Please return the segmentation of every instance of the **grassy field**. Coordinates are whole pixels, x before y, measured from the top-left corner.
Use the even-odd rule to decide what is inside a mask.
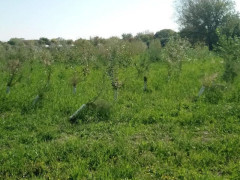
[[[118,75],[122,85],[118,92],[118,98],[114,101],[114,92],[110,80],[101,68],[92,67],[88,75],[80,78],[77,84],[75,94],[71,83],[74,73],[81,74],[83,70],[81,66],[56,63],[51,66],[51,78],[46,86],[48,71],[44,65],[37,62],[31,64],[25,62],[16,77],[16,82],[11,88],[10,93],[6,93],[6,83],[9,77],[7,71],[0,70],[0,179],[145,179],[163,179],[167,180],[182,179],[240,179],[240,169],[240,77],[236,78],[233,84],[228,84],[222,81],[223,67],[222,59],[213,54],[202,59],[183,62],[181,73],[178,76],[168,79],[167,65],[163,62],[155,62],[150,65],[148,73],[148,91],[143,92],[143,76],[139,76],[134,66],[119,69]],[[77,122],[71,123],[69,118],[79,107],[98,96],[92,109],[88,109],[79,117]],[[198,94],[204,82],[210,84],[199,98]]]

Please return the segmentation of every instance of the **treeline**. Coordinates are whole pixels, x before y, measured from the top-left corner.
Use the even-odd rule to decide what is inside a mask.
[[[66,40],[62,38],[52,39],[44,38],[44,37],[37,40],[27,40],[20,38],[13,38],[6,42],[0,42],[0,61],[4,62],[15,59],[21,62],[27,61],[32,62],[37,60],[44,61],[43,59],[49,59],[49,61],[54,61],[72,63],[79,63],[88,66],[90,62],[98,63],[102,63],[106,65],[108,59],[112,56],[121,56],[121,62],[126,65],[126,62],[129,63],[133,57],[144,54],[147,54],[152,61],[159,61],[161,58],[161,50],[166,44],[170,39],[181,39],[175,31],[168,29],[164,29],[154,34],[150,32],[138,33],[135,37],[131,34],[123,34],[121,38],[117,37],[113,37],[106,39],[99,37],[93,37],[88,40],[84,39],[70,40]]]
[[[74,40],[69,39],[67,40],[61,37],[53,39],[49,39],[45,37],[41,37],[40,39],[36,40],[26,40],[22,38],[11,38],[9,41],[5,42],[0,42],[2,45],[23,46],[31,46],[48,47],[53,46],[51,47],[73,46],[81,41],[89,41],[92,45],[97,46],[98,44],[102,44],[106,43],[108,39],[100,38],[102,37],[95,36],[97,37],[90,37],[90,40],[83,39],[81,38],[74,41]],[[162,46],[164,46],[168,42],[171,37],[175,37],[179,34],[173,30],[169,29],[164,29],[155,33],[147,31],[139,33],[135,36],[134,36],[130,33],[124,33],[121,38],[117,37],[113,37],[109,38],[109,39],[113,39],[113,38],[121,40],[130,41],[128,42],[137,41],[141,41],[145,43],[149,48],[151,41],[155,40],[159,40]]]

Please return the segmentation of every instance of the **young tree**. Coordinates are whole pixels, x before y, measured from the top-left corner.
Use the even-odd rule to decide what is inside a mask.
[[[223,76],[223,80],[225,80],[227,82],[233,82],[235,78],[239,73],[240,67],[240,38],[238,37],[227,37],[226,35],[222,35],[219,33],[219,39],[218,47],[217,49],[219,53],[223,58],[225,62],[225,70]]]
[[[161,48],[162,50],[161,46],[162,47],[159,39],[155,39],[151,41],[149,47],[148,51],[150,60],[153,61],[159,61],[161,58]]]
[[[234,0],[176,0],[176,6],[178,17],[178,22],[181,27],[181,35],[186,37],[190,39],[192,43],[200,41],[204,42],[208,45],[210,50],[212,50],[214,45],[218,42],[218,37],[216,33],[216,29],[226,22],[224,21],[228,20],[224,17],[235,14],[234,7]]]
[[[19,60],[10,60],[7,65],[7,68],[9,72],[9,77],[8,79],[6,93],[9,94],[10,92],[11,87],[19,80],[16,80],[16,77],[19,70],[20,66],[21,65]],[[21,76],[20,77],[21,79]]]
[[[178,78],[179,77],[182,70],[182,64],[184,60],[186,60],[187,55],[186,53],[190,47],[191,47],[189,42],[184,39],[178,38],[172,38],[167,44],[164,49],[163,56],[167,64],[168,68],[168,80],[170,80],[174,76]]]

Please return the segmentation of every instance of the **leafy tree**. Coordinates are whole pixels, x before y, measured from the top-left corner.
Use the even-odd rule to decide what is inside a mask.
[[[40,45],[50,45],[51,43],[51,41],[47,38],[41,37],[43,38],[38,39],[40,40],[38,41]]]
[[[147,53],[143,53],[141,54],[135,58],[134,57],[134,61],[133,63],[137,71],[137,73],[138,77],[144,78],[143,79],[144,84],[143,89],[144,91],[148,91],[147,85],[148,79],[148,75],[151,63],[149,56],[149,54]]]
[[[175,36],[177,33],[174,31],[170,29],[164,29],[162,30],[161,30],[155,33],[154,37],[160,39],[161,43],[162,46],[164,47],[168,41],[169,41],[171,37]]]
[[[126,33],[122,34],[122,38],[123,40],[132,41],[133,39],[133,35],[131,33],[125,34]]]
[[[96,60],[95,57],[95,50],[94,45],[90,42],[92,41],[81,39],[79,39],[74,42],[75,48],[75,58],[74,60],[78,62],[82,65],[83,69],[83,75],[86,76],[90,73],[90,67],[91,63],[92,63]]]
[[[69,39],[67,41],[66,39],[66,44],[69,45],[73,45],[73,40]]]
[[[182,70],[182,65],[183,61],[187,59],[187,55],[186,53],[191,47],[190,43],[186,40],[178,37],[176,38],[171,38],[169,42],[167,44],[164,49],[163,56],[164,57],[168,67],[168,80],[170,80],[170,78],[174,77],[174,76],[178,78],[179,77]]]
[[[13,45],[23,46],[24,44],[24,39],[22,38],[11,38],[8,42],[8,44],[12,45],[15,46]]]
[[[239,73],[240,67],[240,38],[235,36],[236,37],[228,37],[225,35],[221,35],[219,32],[219,40],[217,49],[219,53],[223,58],[225,63],[225,70],[223,76],[223,80],[225,80],[227,82],[233,82],[235,78]]]
[[[68,41],[63,38],[59,37],[57,38],[51,39],[50,41],[51,45],[53,45],[59,47],[66,46],[67,42]]]
[[[161,58],[161,44],[159,39],[154,39],[156,40],[152,40],[150,43],[148,51],[149,52],[149,56],[151,61],[159,61]]]
[[[240,37],[240,21],[239,14],[235,14],[230,16],[231,15],[226,16],[224,22],[220,28],[218,29],[220,30],[222,35],[227,35],[225,36],[234,38],[235,36]]]
[[[135,37],[135,39],[143,41],[145,44],[146,42],[147,47],[149,48],[150,43],[154,38],[154,33],[153,33],[146,31],[147,32],[138,33]]]
[[[218,37],[216,33],[216,29],[225,23],[227,19],[226,17],[235,14],[234,9],[234,4],[233,0],[177,0],[177,7],[176,5],[178,16],[178,21],[181,27],[181,35],[186,37],[190,39],[190,41],[194,43],[200,41],[204,41],[208,45],[210,50],[212,50],[214,45],[218,42]]]
[[[90,41],[94,46],[100,45],[98,44],[103,44],[107,41],[106,40],[100,37],[97,36],[95,37],[92,38],[91,36]]]

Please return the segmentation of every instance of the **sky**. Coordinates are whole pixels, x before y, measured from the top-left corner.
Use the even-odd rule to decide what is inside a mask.
[[[61,37],[65,39],[71,39],[75,40],[81,38],[88,38],[96,36],[107,38],[113,36],[120,36],[124,33],[131,33],[134,35],[140,32],[149,31],[154,33],[162,29],[169,29],[178,30],[178,26],[174,17],[174,9],[173,0],[0,0],[0,41],[7,41],[11,38],[38,39],[41,37],[46,37],[50,39]],[[236,0],[237,6],[237,10],[240,10],[240,0]]]

